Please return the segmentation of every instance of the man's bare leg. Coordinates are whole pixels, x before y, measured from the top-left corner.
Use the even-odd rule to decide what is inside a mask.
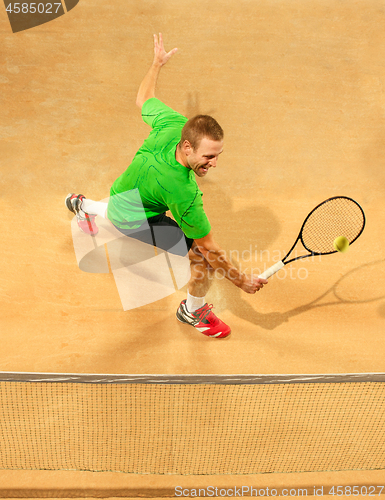
[[[189,252],[191,275],[188,285],[188,293],[186,305],[187,309],[192,312],[201,307],[205,304],[205,297],[211,285],[212,277],[214,270],[209,263],[199,251],[194,241],[192,248],[191,248]]]

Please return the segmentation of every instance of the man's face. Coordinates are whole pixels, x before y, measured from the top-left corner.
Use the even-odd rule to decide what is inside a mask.
[[[204,137],[196,150],[192,149],[191,145],[185,147],[185,151],[188,165],[199,177],[204,177],[210,168],[216,168],[218,157],[223,151],[223,141],[215,141]]]

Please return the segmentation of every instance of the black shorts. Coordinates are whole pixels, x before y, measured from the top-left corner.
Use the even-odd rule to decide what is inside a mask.
[[[124,229],[117,227],[120,232],[130,237],[157,247],[173,254],[184,256],[186,255],[192,246],[194,240],[186,237],[176,222],[164,213],[147,219],[148,225],[144,223],[143,228],[129,229]]]

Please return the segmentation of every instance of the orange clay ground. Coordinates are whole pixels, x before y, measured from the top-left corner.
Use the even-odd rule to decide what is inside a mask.
[[[4,9],[0,10],[1,49],[0,68],[0,204],[2,220],[0,371],[147,374],[286,374],[384,372],[385,276],[385,93],[384,4],[379,0],[340,1],[334,0],[248,0],[118,1],[83,0],[68,14],[36,28],[13,34]],[[317,204],[330,196],[347,195],[359,201],[368,217],[365,231],[347,253],[299,262],[276,277],[257,295],[247,295],[223,279],[215,281],[207,298],[219,316],[232,327],[232,336],[222,341],[206,338],[194,329],[176,322],[175,311],[186,294],[186,287],[154,303],[124,312],[112,274],[85,273],[77,266],[71,232],[72,215],[63,204],[68,192],[79,192],[96,201],[108,197],[111,183],[124,171],[149,132],[135,103],[137,89],[152,60],[152,34],[162,31],[167,49],[180,48],[160,74],[156,96],[187,117],[200,113],[212,114],[225,129],[225,148],[217,168],[198,181],[215,238],[223,248],[237,256],[244,270],[268,267],[290,247],[306,214]],[[191,487],[249,485],[264,487],[320,486],[345,485],[384,485],[385,471],[335,472],[237,477],[178,477],[132,476],[113,473],[0,471],[0,497],[25,496],[130,496],[140,491],[143,496],[172,496],[175,486]]]

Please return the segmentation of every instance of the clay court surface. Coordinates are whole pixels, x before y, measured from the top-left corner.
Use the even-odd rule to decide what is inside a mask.
[[[0,287],[1,307],[0,371],[120,374],[324,374],[384,372],[385,276],[385,75],[384,2],[377,0],[348,1],[326,0],[223,0],[113,1],[81,0],[75,9],[50,23],[13,35],[4,8],[1,12],[0,101],[2,254]],[[152,34],[162,31],[166,49],[180,48],[160,74],[156,97],[189,118],[199,113],[212,114],[225,129],[225,147],[217,168],[198,181],[215,238],[222,247],[237,256],[243,269],[263,269],[283,257],[293,242],[307,213],[324,199],[338,195],[350,196],[361,204],[367,217],[366,229],[346,254],[336,254],[297,263],[270,279],[268,286],[255,295],[247,295],[225,280],[216,280],[207,297],[218,315],[232,327],[232,336],[220,342],[176,321],[175,311],[186,294],[186,286],[158,301],[124,312],[113,274],[82,272],[76,261],[71,230],[72,215],[63,204],[68,192],[82,193],[93,200],[106,199],[112,182],[125,170],[150,129],[142,121],[135,100],[138,87],[152,60]],[[167,495],[176,485],[190,487],[247,485],[277,487],[385,484],[385,471],[331,472],[233,477],[179,477],[133,476],[113,473],[0,471],[0,496],[94,496]]]

